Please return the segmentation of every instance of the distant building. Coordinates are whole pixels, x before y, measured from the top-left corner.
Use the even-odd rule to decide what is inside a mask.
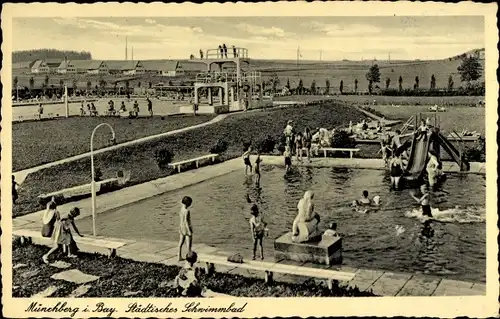
[[[109,69],[107,64],[105,61],[101,61],[93,60],[95,61],[91,61],[91,62],[87,68],[86,72],[89,74],[107,74],[109,73]]]
[[[178,66],[177,68],[176,75],[189,75],[194,76],[199,73],[207,71],[207,66],[206,64],[202,62],[186,61],[181,61]]]
[[[12,70],[13,74],[18,74],[31,73],[31,69],[34,64],[37,61],[29,61],[27,62],[23,62],[13,63],[12,66]]]
[[[137,75],[144,74],[145,71],[143,66],[141,62],[139,61],[125,61],[125,62],[122,66],[122,74],[127,75]]]
[[[175,77],[178,73],[179,62],[170,60],[150,60],[148,61],[142,61],[142,64],[144,67],[145,72],[152,74],[169,77]]]
[[[36,74],[46,74],[50,72],[50,69],[46,62],[42,60],[38,60],[34,62],[31,68],[31,73]]]

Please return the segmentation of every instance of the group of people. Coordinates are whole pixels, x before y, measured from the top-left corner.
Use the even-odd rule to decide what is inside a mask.
[[[45,264],[49,264],[49,257],[61,247],[64,253],[67,253],[68,257],[73,258],[77,257],[76,252],[78,251],[78,247],[73,237],[71,229],[73,229],[81,238],[83,236],[78,229],[75,223],[75,218],[80,215],[80,209],[77,207],[72,208],[68,214],[62,214],[58,211],[56,202],[54,196],[47,205],[46,209],[42,216],[42,227],[41,232],[43,237],[50,238],[53,242],[53,247],[41,258]]]
[[[226,45],[227,44],[223,44],[218,46],[218,51],[220,54],[220,55],[218,54],[218,57],[223,58],[228,58],[228,49]],[[232,46],[233,56],[234,58],[238,57],[238,55],[236,47],[234,45]],[[201,49],[200,52],[201,59],[203,59],[203,53]]]
[[[108,100],[108,106],[106,112],[106,116],[114,116],[119,115],[120,117],[137,118],[139,115],[140,110],[139,108],[139,104],[137,100],[134,101],[132,110],[128,111],[124,101],[122,101],[118,112],[115,108],[113,100]],[[82,100],[80,108],[80,115],[84,116],[88,115],[92,117],[98,116],[98,112],[93,102],[87,104],[86,110],[84,106],[85,103]],[[148,97],[146,100],[147,104],[148,112],[151,118],[153,115],[153,111],[152,102]]]

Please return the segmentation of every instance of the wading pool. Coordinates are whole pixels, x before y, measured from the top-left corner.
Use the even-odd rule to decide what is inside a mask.
[[[315,210],[321,215],[323,228],[334,220],[338,225],[338,230],[343,236],[344,264],[355,267],[440,275],[461,280],[485,281],[486,256],[485,251],[486,232],[485,225],[485,176],[469,174],[450,174],[442,188],[449,194],[433,199],[433,213],[438,221],[431,224],[434,234],[431,238],[422,235],[423,226],[419,218],[421,210],[406,190],[389,192],[390,181],[386,172],[381,170],[332,168],[299,168],[285,177],[282,167],[263,166],[260,188],[256,187],[250,177],[245,177],[243,170],[212,179],[199,184],[151,198],[97,215],[98,234],[115,237],[139,239],[153,239],[177,241],[179,236],[179,213],[181,197],[188,195],[193,198],[191,213],[195,243],[203,243],[215,246],[227,251],[241,252],[248,256],[251,252],[252,244],[249,222],[250,206],[246,201],[247,193],[258,204],[268,223],[269,237],[264,239],[264,253],[267,260],[273,259],[273,240],[290,229],[297,212],[296,206],[305,191],[312,190],[315,194]],[[380,210],[366,214],[356,212],[348,205],[366,189],[370,192],[370,197],[378,195],[382,198],[382,206]],[[91,231],[91,217],[79,221],[79,227],[85,231]]]

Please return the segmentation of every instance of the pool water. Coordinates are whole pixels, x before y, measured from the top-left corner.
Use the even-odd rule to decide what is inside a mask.
[[[273,240],[289,230],[297,211],[296,207],[305,190],[315,191],[315,210],[321,215],[323,228],[334,220],[338,225],[338,230],[343,236],[344,264],[356,267],[438,275],[463,280],[485,281],[485,237],[485,176],[469,174],[450,174],[442,188],[449,194],[433,199],[433,213],[439,221],[431,224],[434,234],[431,238],[423,236],[420,209],[407,190],[399,191],[389,191],[390,178],[385,171],[379,170],[332,168],[296,168],[295,172],[285,176],[282,167],[263,166],[260,189],[241,170],[196,185],[148,199],[98,215],[98,232],[103,235],[140,239],[178,240],[178,232],[180,201],[183,196],[190,196],[194,199],[191,210],[194,235],[194,242],[209,244],[227,251],[239,251],[248,255],[252,248],[249,218],[250,205],[246,201],[247,194],[257,202],[268,224],[269,236],[264,239],[264,252],[267,259],[273,259]],[[382,198],[382,206],[380,210],[364,214],[355,211],[349,206],[366,188],[371,196],[378,195]],[[80,221],[81,230],[91,231],[91,219],[87,218]]]

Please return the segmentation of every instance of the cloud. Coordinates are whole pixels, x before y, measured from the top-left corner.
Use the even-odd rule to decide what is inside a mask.
[[[282,28],[274,27],[266,27],[244,23],[240,23],[236,25],[236,28],[245,32],[259,36],[273,36],[281,38],[285,36],[285,32]]]
[[[366,24],[346,24],[342,25],[338,24],[327,24],[319,22],[312,22],[308,24],[308,25],[311,30],[321,32],[329,36],[343,37],[354,36],[360,36],[378,34],[383,31],[378,27]]]
[[[144,21],[148,24],[156,24],[156,20],[152,19],[149,19],[149,18]]]

